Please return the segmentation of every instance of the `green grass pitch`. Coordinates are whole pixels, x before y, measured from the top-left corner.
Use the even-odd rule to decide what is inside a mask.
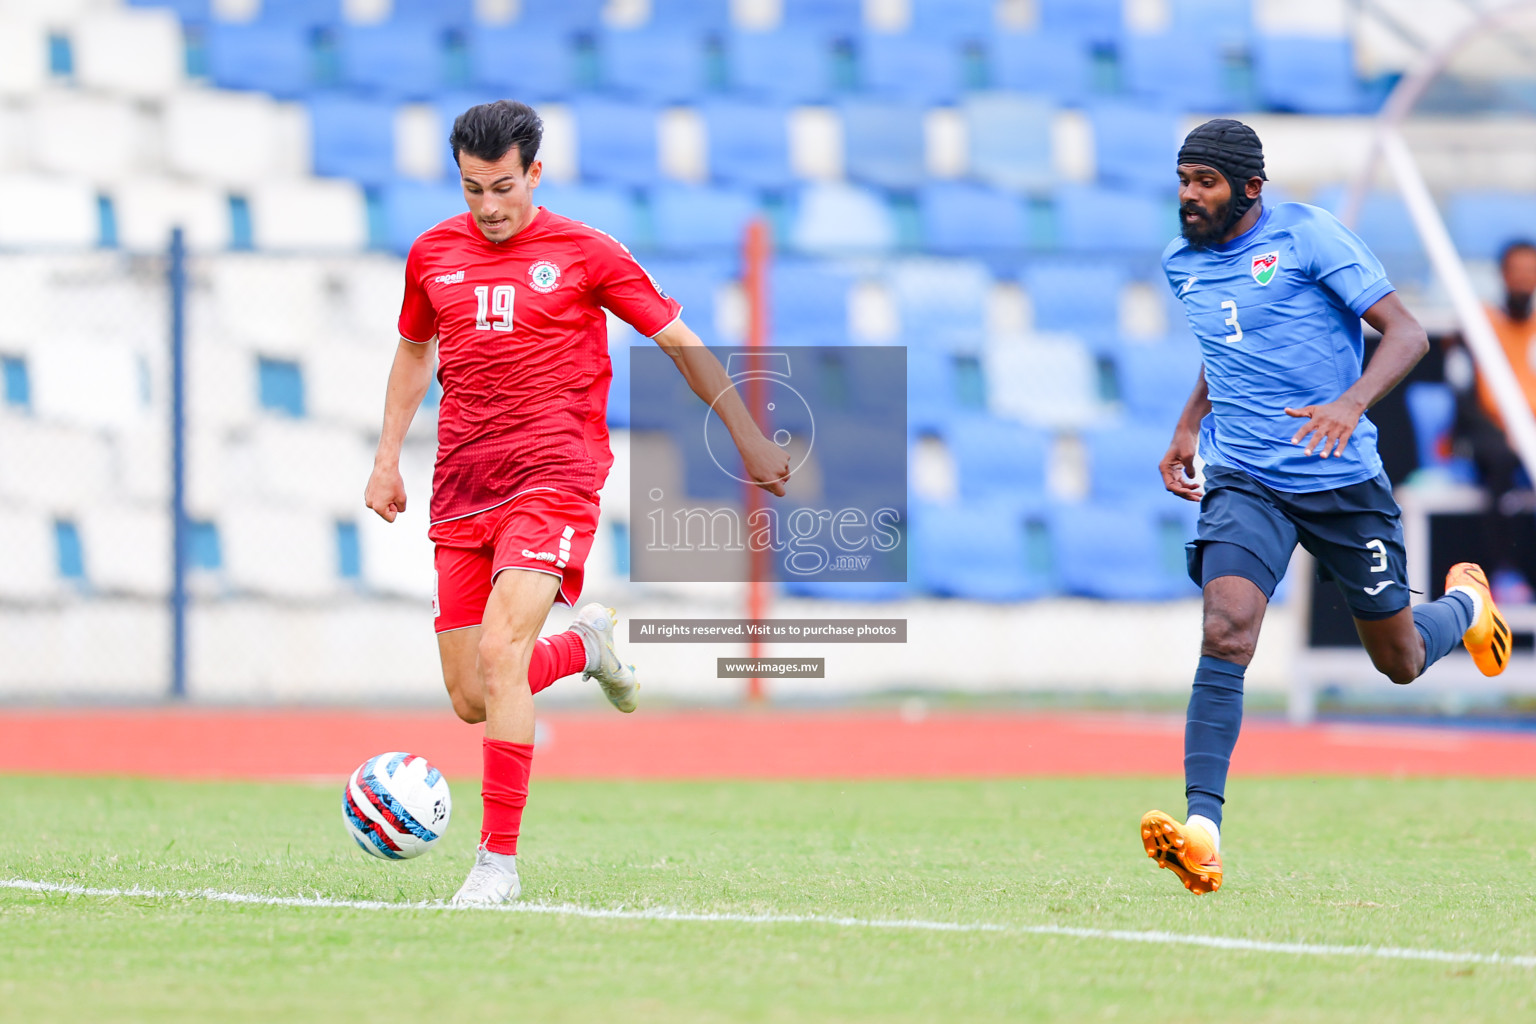
[[[0,1020],[7,1021],[871,1021],[1536,1021],[1536,971],[1529,967],[1287,954],[1030,934],[887,930],[847,925],[590,919],[566,915],[254,906],[137,896],[101,897],[0,890]],[[1283,942],[1371,945],[1514,955],[1536,954],[1536,807],[1527,782],[1339,780],[1238,780],[1226,826],[1227,888],[1214,896],[1193,898],[1141,854],[1135,823],[1150,805],[1181,811],[1175,780],[1029,780],[986,782],[620,784],[536,781],[520,857],[527,901],[617,907],[1148,930]],[[364,857],[342,831],[338,785],[188,783],[0,777],[0,878],[130,888],[409,901],[449,897],[467,871],[479,816],[473,784],[456,784],[456,819],[439,849],[411,863],[383,863]]]

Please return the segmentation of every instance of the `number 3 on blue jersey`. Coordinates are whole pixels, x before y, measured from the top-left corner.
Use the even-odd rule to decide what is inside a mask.
[[[1221,302],[1221,308],[1228,310],[1230,314],[1223,322],[1233,328],[1233,333],[1226,335],[1224,339],[1227,344],[1235,344],[1241,341],[1243,337],[1243,332],[1238,320],[1238,313],[1236,301],[1228,299]]]

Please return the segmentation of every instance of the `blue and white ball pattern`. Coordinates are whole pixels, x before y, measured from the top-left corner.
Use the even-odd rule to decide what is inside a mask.
[[[343,794],[343,820],[350,835],[363,851],[380,859],[397,860],[417,857],[435,845],[447,828],[451,814],[451,797],[446,779],[423,757],[403,752],[386,752],[369,759],[351,774]]]

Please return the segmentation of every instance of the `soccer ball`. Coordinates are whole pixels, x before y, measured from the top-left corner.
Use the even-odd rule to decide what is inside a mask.
[[[403,752],[385,752],[367,760],[350,776],[343,793],[343,820],[349,834],[363,851],[380,859],[397,860],[420,856],[436,844],[447,828],[451,814],[451,795],[445,778],[423,757]]]

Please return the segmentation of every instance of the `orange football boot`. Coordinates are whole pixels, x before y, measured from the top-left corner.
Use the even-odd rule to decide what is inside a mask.
[[[1222,862],[1209,833],[1202,827],[1187,827],[1160,810],[1152,810],[1143,816],[1141,823],[1141,836],[1147,855],[1162,867],[1173,871],[1190,892],[1201,894],[1218,891],[1222,883]]]
[[[1502,673],[1507,664],[1511,646],[1511,632],[1494,603],[1485,573],[1477,563],[1464,562],[1454,565],[1448,572],[1445,583],[1446,593],[1457,587],[1466,587],[1476,592],[1480,599],[1477,603],[1478,609],[1471,625],[1463,635],[1463,644],[1484,676],[1496,676]]]

